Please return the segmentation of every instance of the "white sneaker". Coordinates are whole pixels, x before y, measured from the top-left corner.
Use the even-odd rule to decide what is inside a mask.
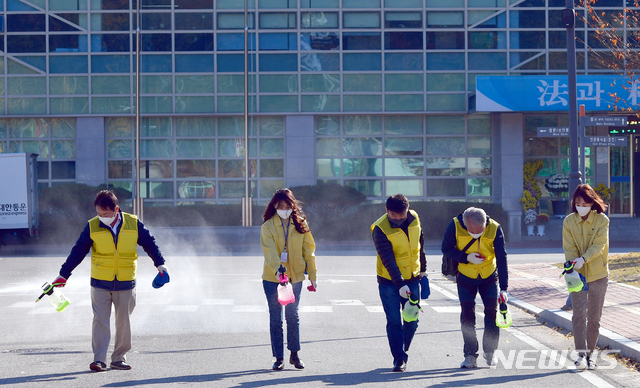
[[[576,369],[580,370],[584,370],[587,369],[588,365],[586,358],[582,356],[581,356],[574,362]]]
[[[496,366],[497,364],[497,360],[495,355],[493,354],[495,353],[483,353],[483,356],[488,366]]]
[[[473,368],[477,368],[477,359],[475,356],[471,355],[467,356],[466,356],[460,367],[463,368],[471,369]]]
[[[587,360],[587,369],[590,370],[596,370],[597,368],[596,362],[593,359],[589,358]]]

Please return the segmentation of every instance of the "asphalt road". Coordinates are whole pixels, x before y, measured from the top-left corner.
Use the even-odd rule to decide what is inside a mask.
[[[391,373],[392,361],[385,332],[385,319],[381,307],[375,279],[375,256],[318,256],[319,279],[317,294],[303,289],[300,305],[302,350],[300,354],[306,365],[306,370],[296,370],[287,363],[284,372],[270,371],[272,365],[266,304],[261,282],[262,260],[261,256],[194,256],[186,248],[183,256],[166,257],[172,281],[159,291],[150,287],[155,270],[147,257],[140,258],[137,293],[137,306],[132,316],[133,348],[126,359],[134,368],[129,371],[110,370],[100,373],[90,372],[88,366],[91,361],[91,311],[89,295],[89,258],[79,266],[63,291],[72,303],[63,313],[56,312],[46,299],[34,304],[41,284],[54,279],[64,257],[0,257],[3,279],[0,290],[0,385],[13,386],[81,387],[176,386],[231,387],[298,386],[460,387],[477,386],[531,387],[562,386],[599,387],[640,386],[640,374],[628,370],[605,355],[599,359],[600,370],[577,373],[571,367],[572,338],[545,326],[530,315],[512,307],[513,326],[501,332],[500,348],[503,357],[496,368],[489,368],[480,357],[478,370],[459,369],[463,354],[455,286],[435,273],[441,263],[437,252],[429,252],[432,290],[431,298],[423,302],[418,331],[410,350],[407,373]],[[512,253],[513,260],[519,262],[546,260],[552,262],[563,261],[559,252]],[[482,309],[477,307],[479,332],[482,336]]]

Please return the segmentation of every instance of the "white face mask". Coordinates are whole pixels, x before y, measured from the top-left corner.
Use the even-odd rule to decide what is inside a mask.
[[[109,218],[105,217],[98,217],[101,222],[106,225],[109,226],[113,223],[116,218],[116,217],[115,213],[114,216]]]
[[[472,238],[477,239],[481,237],[484,232],[484,229],[482,232],[477,234],[468,232]]]
[[[285,210],[279,209],[277,209],[277,213],[279,217],[284,219],[289,218],[289,217],[292,213],[292,209]]]
[[[591,209],[591,206],[576,206],[576,209],[579,215],[583,217],[589,213]]]

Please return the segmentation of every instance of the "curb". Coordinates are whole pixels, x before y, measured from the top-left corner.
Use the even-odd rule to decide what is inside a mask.
[[[544,310],[521,300],[515,297],[509,297],[508,303],[537,316],[555,326],[562,327],[567,330],[572,331],[572,315],[560,309],[552,309]],[[603,347],[607,346],[612,350],[618,350],[621,355],[632,358],[636,360],[640,360],[640,344],[616,333],[601,327],[599,331],[598,345]]]

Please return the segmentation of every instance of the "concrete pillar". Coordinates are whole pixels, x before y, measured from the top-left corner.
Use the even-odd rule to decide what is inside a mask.
[[[499,171],[494,171],[494,176],[501,175],[501,190],[502,206],[508,215],[509,221],[509,225],[508,230],[504,230],[508,241],[520,241],[522,233],[522,207],[519,200],[522,196],[523,188],[523,173],[524,157],[523,152],[524,122],[522,113],[502,113],[500,119],[499,127],[500,135],[500,160]]]
[[[308,185],[313,185],[316,183],[315,174],[315,139],[314,116],[287,116],[285,127],[285,159],[284,163],[285,183],[285,187],[290,187]]]
[[[107,183],[106,139],[104,121],[104,117],[91,117],[89,118],[78,118],[76,132],[76,182],[89,185],[96,186]]]
[[[592,168],[594,168],[594,186],[595,188],[600,182],[609,187],[610,161],[609,147],[595,147],[595,153],[593,160]],[[609,137],[609,127],[596,127],[596,135],[598,136]]]

